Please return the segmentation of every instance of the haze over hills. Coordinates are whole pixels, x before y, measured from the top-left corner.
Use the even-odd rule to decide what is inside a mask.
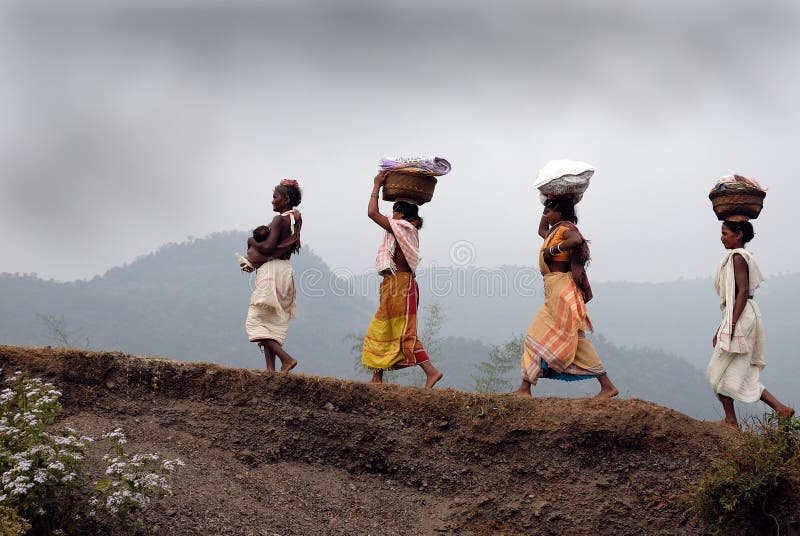
[[[263,359],[244,335],[243,324],[250,292],[247,276],[240,275],[232,252],[243,249],[246,233],[229,232],[168,246],[88,281],[65,282],[44,281],[32,275],[4,274],[0,277],[0,341],[8,344],[38,346],[57,344],[43,317],[63,319],[67,334],[75,346],[166,356],[179,360],[212,362],[235,367],[263,369]],[[589,306],[598,334],[594,341],[622,395],[655,401],[697,417],[716,418],[720,413],[702,374],[719,311],[710,280],[695,280],[661,284],[595,283],[595,299]],[[541,277],[529,268],[503,267],[498,269],[434,268],[420,273],[423,325],[427,304],[438,303],[444,312],[441,351],[433,357],[446,374],[442,386],[470,390],[478,363],[486,361],[490,347],[523,334],[541,303]],[[286,348],[300,359],[298,372],[348,378],[365,378],[352,348],[355,338],[362,334],[376,306],[377,275],[341,279],[307,245],[293,261],[298,285],[298,317],[292,322]],[[797,368],[788,339],[789,301],[800,285],[800,274],[772,278],[757,297],[767,319],[769,357],[763,380],[776,395],[791,403]],[[596,381],[573,383],[542,381],[535,390],[539,396],[584,396],[596,392]],[[518,379],[516,366],[506,374],[509,389]]]

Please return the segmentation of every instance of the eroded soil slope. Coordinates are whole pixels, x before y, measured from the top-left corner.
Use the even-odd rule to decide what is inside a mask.
[[[173,496],[148,512],[148,534],[620,534],[703,534],[679,498],[719,452],[721,439],[731,432],[641,400],[518,399],[446,390],[427,392],[415,388],[371,385],[318,377],[261,372],[119,354],[0,346],[1,375],[17,369],[54,383],[63,392],[64,420],[84,433],[98,435],[119,425],[127,433],[131,452],[155,452],[184,460],[187,465],[176,477]]]

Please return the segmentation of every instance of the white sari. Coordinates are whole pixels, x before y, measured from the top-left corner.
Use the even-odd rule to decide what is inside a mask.
[[[272,339],[283,345],[287,336],[289,320],[295,316],[296,308],[296,291],[294,282],[292,266],[288,260],[274,259],[265,263],[256,270],[255,285],[251,298],[246,321],[246,330],[248,337],[251,342],[263,339]]]
[[[742,402],[750,403],[758,401],[765,387],[759,380],[759,374],[766,364],[765,357],[765,340],[760,310],[753,298],[749,299],[733,330],[733,310],[736,297],[733,255],[740,254],[748,264],[749,282],[748,294],[752,297],[764,278],[750,252],[744,249],[734,249],[727,253],[718,267],[715,277],[715,287],[720,297],[720,306],[722,313],[722,322],[717,333],[717,343],[712,354],[707,370],[707,377],[715,393],[726,396]]]
[[[293,269],[289,261],[284,259],[269,259],[256,270],[254,289],[252,293],[245,326],[248,337],[250,342],[266,339],[272,339],[283,345],[287,336],[289,320],[296,315],[296,291],[293,274]],[[299,241],[299,236],[295,237],[296,222],[295,213],[300,214],[294,209],[281,214],[290,218],[290,233],[289,238],[294,238]]]

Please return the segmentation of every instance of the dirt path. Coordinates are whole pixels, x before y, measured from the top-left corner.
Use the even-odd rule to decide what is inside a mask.
[[[518,399],[445,390],[427,392],[414,388],[372,385],[308,376],[276,374],[106,353],[21,348],[0,346],[0,363],[4,373],[20,369],[54,383],[64,394],[65,420],[84,433],[99,435],[117,426],[124,428],[132,452],[156,452],[188,463],[175,480],[174,496],[155,507],[147,516],[148,534],[367,534],[378,535],[401,534],[703,534],[678,498],[707,468],[728,431],[645,401],[633,400]]]

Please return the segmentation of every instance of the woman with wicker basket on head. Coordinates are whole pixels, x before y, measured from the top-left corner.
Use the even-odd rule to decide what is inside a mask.
[[[585,332],[593,330],[585,305],[592,297],[591,289],[585,272],[585,265],[589,258],[588,244],[577,227],[573,198],[564,196],[547,199],[539,227],[539,235],[545,239],[539,253],[539,265],[543,277],[545,301],[532,323],[525,338],[522,359],[522,384],[512,395],[531,397],[531,387],[536,384],[540,377],[570,381],[595,378],[599,381],[601,389],[596,398],[612,398],[619,392],[609,378],[595,349],[585,336]]]
[[[728,215],[721,226],[721,242],[727,251],[718,268],[715,277],[715,287],[720,298],[723,321],[712,339],[714,349],[707,370],[707,377],[725,412],[725,419],[715,423],[735,428],[739,428],[734,406],[734,400],[750,403],[760,400],[767,404],[782,418],[791,418],[796,411],[777,400],[759,381],[760,372],[765,366],[765,342],[760,310],[753,299],[755,291],[764,279],[751,253],[744,247],[754,236],[754,230],[746,215]]]
[[[259,242],[254,236],[248,239],[247,259],[241,258],[240,267],[245,272],[256,271],[255,282],[245,325],[249,340],[258,344],[264,354],[268,371],[274,371],[276,356],[281,362],[281,372],[290,372],[298,362],[282,348],[288,329],[289,320],[294,317],[296,309],[296,293],[290,256],[300,251],[300,231],[302,224],[301,214],[295,207],[300,204],[302,193],[296,180],[284,179],[274,188],[272,200],[273,210],[278,213],[272,220],[265,240]]]
[[[374,371],[371,383],[382,383],[384,371],[419,365],[426,375],[425,389],[432,389],[444,374],[434,367],[421,342],[417,337],[417,311],[419,298],[418,287],[415,277],[415,270],[419,261],[419,230],[422,226],[422,219],[418,214],[418,207],[411,203],[401,201],[395,202],[391,219],[380,213],[378,207],[379,192],[386,182],[386,171],[380,171],[375,178],[368,206],[368,217],[386,231],[376,259],[376,267],[383,280],[380,286],[380,301],[378,310],[370,323],[363,344],[361,365]]]

